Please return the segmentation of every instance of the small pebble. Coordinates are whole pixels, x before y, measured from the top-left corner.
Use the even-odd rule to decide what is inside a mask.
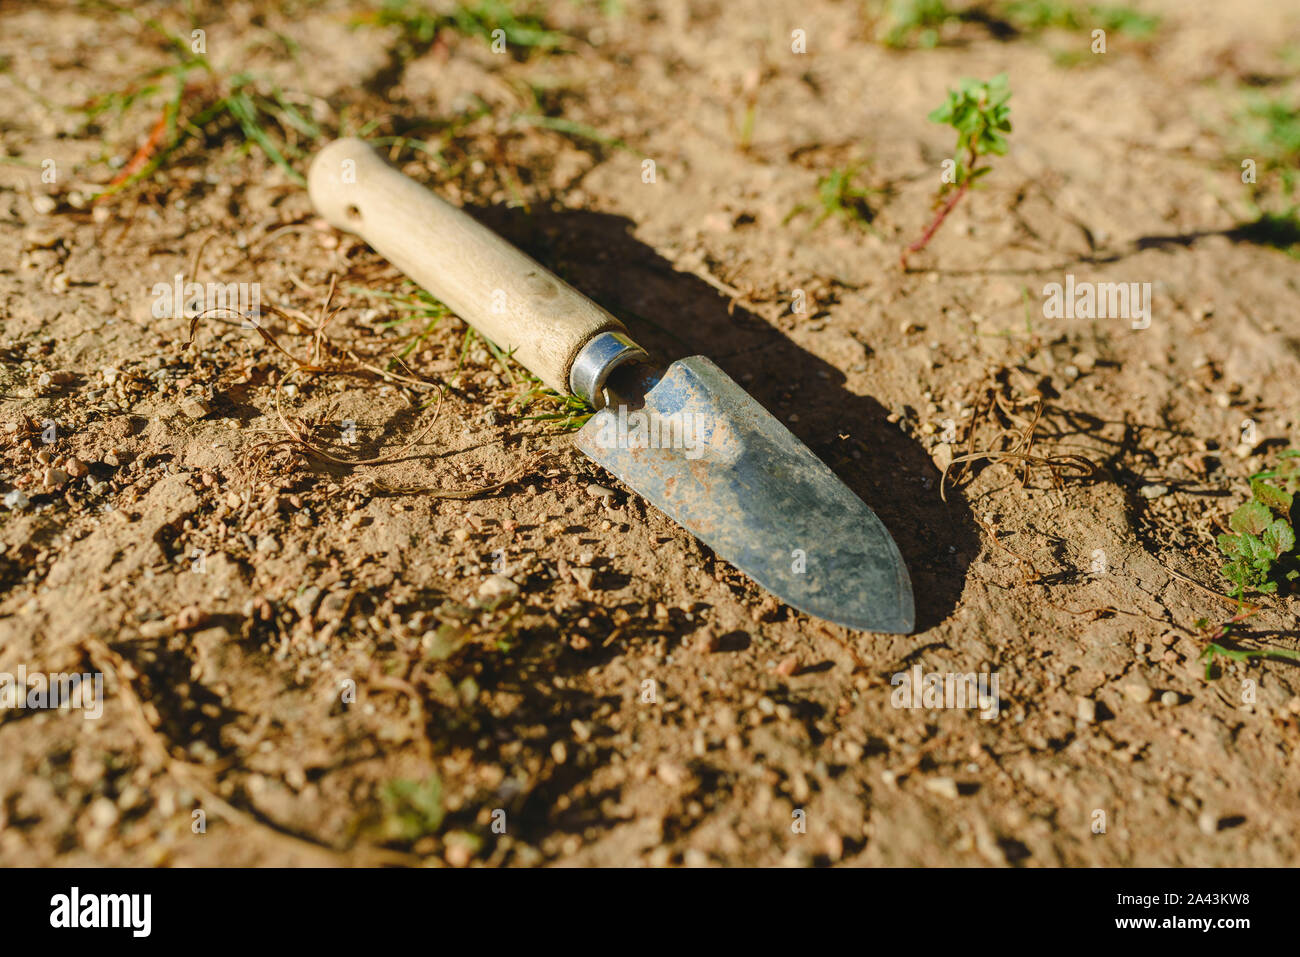
[[[1078,720],[1084,723],[1089,724],[1095,723],[1097,715],[1097,707],[1095,702],[1087,698],[1081,697],[1077,699],[1077,714]]]
[[[114,802],[105,797],[100,797],[90,805],[89,814],[92,824],[97,828],[105,830],[114,826],[119,818],[119,812]]]
[[[518,585],[512,580],[506,576],[497,574],[489,577],[481,584],[478,590],[478,597],[495,600],[503,600],[516,597],[520,590]]]
[[[1132,701],[1140,704],[1150,702],[1152,694],[1152,689],[1144,683],[1139,681],[1135,681],[1123,685],[1123,693]]]
[[[939,796],[951,799],[958,799],[959,791],[955,780],[949,777],[926,778],[923,783],[926,788]]]
[[[789,677],[795,674],[799,665],[798,655],[791,654],[780,661],[774,670],[776,674],[785,677]]]

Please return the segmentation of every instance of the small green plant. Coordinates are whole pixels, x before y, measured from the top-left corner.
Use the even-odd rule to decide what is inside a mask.
[[[1248,590],[1266,595],[1275,593],[1281,584],[1288,588],[1300,577],[1300,567],[1292,554],[1296,541],[1293,515],[1295,493],[1300,486],[1300,449],[1283,452],[1278,468],[1251,476],[1250,484],[1253,499],[1235,510],[1228,520],[1232,533],[1218,536],[1217,545],[1227,560],[1221,573],[1236,586],[1233,595],[1240,601]]]
[[[1092,19],[1092,24],[1110,32],[1116,32],[1141,40],[1154,34],[1160,23],[1159,16],[1146,14],[1128,7],[1116,6],[1095,5],[1088,8]]]
[[[1063,0],[971,0],[956,6],[943,0],[889,0],[881,4],[875,36],[885,46],[896,49],[932,49],[967,27],[982,29],[996,39],[1006,41],[1051,30],[1084,31],[1100,29],[1136,40],[1148,39],[1159,26],[1160,18],[1126,6],[1102,4],[1085,4]]]
[[[575,396],[563,395],[544,385],[540,379],[516,362],[512,350],[507,352],[472,328],[467,328],[457,369],[459,374],[473,341],[481,341],[512,388],[520,390],[507,406],[509,413],[515,415],[522,421],[535,421],[555,426],[561,433],[575,431],[583,426],[594,413],[588,404]],[[521,413],[535,409],[539,411],[527,415]]]
[[[379,8],[362,13],[352,19],[353,26],[394,27],[398,29],[402,48],[399,52],[403,59],[409,59],[427,50],[443,32],[482,37],[490,41],[504,40],[507,49],[525,54],[532,49],[552,50],[568,46],[569,38],[562,33],[548,29],[540,18],[527,5],[496,0],[482,0],[475,4],[459,4],[448,13],[436,13],[423,3],[406,0],[386,0]]]
[[[871,188],[854,185],[860,169],[857,165],[849,165],[843,168],[834,168],[818,182],[818,197],[821,211],[817,220],[817,225],[834,215],[855,222],[868,225],[874,216],[866,201],[868,196],[877,191]]]
[[[1246,649],[1227,647],[1216,642],[1210,642],[1199,657],[1205,664],[1205,679],[1209,681],[1214,679],[1216,662],[1220,657],[1239,662],[1247,662],[1257,658],[1284,660],[1300,660],[1300,652],[1284,649]]]
[[[300,159],[306,153],[295,144],[302,140],[312,142],[322,134],[318,126],[285,97],[284,92],[243,72],[221,79],[204,57],[193,57],[160,73],[175,79],[175,91],[145,142],[141,145],[100,195],[106,196],[129,187],[153,174],[188,140],[214,136],[235,128],[247,147],[256,146],[294,182],[305,186],[305,180],[285,155]],[[136,101],[139,91],[131,90],[93,100],[84,108],[89,122],[108,109],[124,110]],[[191,80],[191,73],[202,76],[201,80]],[[182,116],[182,107],[189,107],[188,115]]]
[[[384,812],[381,828],[384,839],[405,842],[413,842],[427,835],[436,833],[443,823],[442,785],[439,777],[435,772],[422,780],[397,779],[387,784],[381,794]]]
[[[940,29],[949,21],[962,19],[962,13],[953,10],[942,0],[891,0],[886,9],[878,35],[881,43],[888,47],[897,49],[914,46],[927,50],[938,45],[940,38]]]
[[[1005,155],[1008,148],[1006,136],[1011,130],[1009,101],[1010,93],[1007,75],[1003,73],[985,82],[967,78],[962,79],[957,90],[950,90],[944,104],[929,114],[930,121],[949,125],[958,132],[954,156],[936,200],[938,206],[935,216],[921,237],[900,253],[900,265],[906,270],[908,256],[925,248],[950,213],[981,177],[991,171],[991,165],[980,165],[981,159],[991,155]]]
[[[1214,680],[1217,661],[1221,658],[1240,663],[1248,664],[1252,659],[1300,660],[1300,651],[1276,648],[1254,649],[1237,647],[1235,641],[1228,640],[1234,628],[1259,612],[1257,607],[1244,607],[1231,619],[1211,629],[1207,619],[1201,618],[1194,624],[1206,644],[1199,658],[1205,664],[1205,681]]]
[[[595,413],[584,401],[574,396],[562,395],[547,387],[529,374],[525,374],[525,380],[531,384],[531,388],[511,401],[510,408],[520,413],[536,408],[540,410],[531,415],[518,415],[521,420],[548,423],[555,426],[559,432],[571,432],[581,428]]]
[[[995,12],[1022,33],[1040,32],[1048,29],[1079,30],[1100,28],[1109,32],[1119,33],[1138,39],[1150,36],[1159,25],[1159,17],[1145,14],[1131,7],[1093,4],[1085,6],[1060,0],[1010,0],[993,8]]]
[[[536,421],[555,426],[559,432],[576,431],[592,416],[593,410],[579,398],[556,393],[515,361],[512,354],[503,350],[490,340],[467,326],[463,334],[452,381],[462,373],[476,343],[481,343],[496,363],[502,375],[517,392],[508,405],[508,411],[523,421]],[[410,281],[406,281],[401,292],[391,292],[356,286],[347,286],[344,291],[369,298],[386,300],[400,315],[377,324],[377,328],[397,331],[402,337],[400,346],[390,357],[386,367],[391,371],[408,362],[411,355],[426,342],[452,313],[444,304]]]
[[[1296,202],[1300,183],[1300,102],[1281,95],[1269,98],[1250,91],[1235,116],[1235,125],[1228,139],[1230,151],[1225,164],[1242,170],[1242,180],[1247,186],[1243,221],[1225,234],[1231,239],[1273,248],[1300,259],[1300,204]]]
[[[1253,96],[1247,100],[1244,110],[1237,115],[1239,150],[1257,161],[1261,171],[1277,173],[1280,177],[1284,195],[1293,197],[1297,183],[1297,170],[1300,166],[1300,106],[1280,96],[1273,98]]]
[[[169,80],[173,90],[147,137],[98,196],[105,198],[146,179],[171,159],[187,141],[214,138],[234,130],[242,139],[245,150],[256,146],[294,182],[305,186],[305,180],[289,160],[306,158],[308,147],[323,135],[321,128],[294,100],[294,95],[246,71],[225,75],[202,54],[193,54],[183,42],[150,20],[147,25],[163,34],[176,53],[176,62],[149,71],[123,89],[96,96],[80,107],[88,127],[112,115],[123,117],[136,106],[166,89]]]
[[[816,207],[819,213],[813,224],[813,229],[832,217],[840,217],[847,221],[869,228],[875,214],[867,201],[869,197],[882,191],[871,187],[857,185],[856,181],[862,170],[861,164],[850,163],[843,167],[835,167],[818,179]],[[785,218],[786,223],[800,214],[812,211],[813,207],[802,203],[793,209]]]

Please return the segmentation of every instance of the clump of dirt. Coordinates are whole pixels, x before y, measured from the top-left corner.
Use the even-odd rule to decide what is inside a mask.
[[[103,674],[103,715],[16,706],[0,712],[0,861],[25,864],[704,864],[1282,865],[1297,860],[1299,680],[1289,660],[1222,658],[1208,680],[1201,654],[1234,614],[1213,536],[1300,427],[1286,139],[1298,91],[1285,59],[1300,39],[1296,15],[1262,0],[1227,9],[1201,1],[1139,4],[1095,53],[1089,26],[955,15],[938,24],[896,24],[879,4],[502,5],[496,15],[468,5],[234,4],[21,7],[1,11],[0,310],[0,672]],[[361,135],[623,319],[662,358],[707,353],[777,415],[882,517],[908,561],[919,627],[908,637],[853,633],[787,609],[570,446],[588,410],[550,392],[371,250],[319,221],[300,182],[313,151],[335,135]],[[952,133],[925,119],[961,77],[1008,73],[1011,145],[902,272],[898,252],[925,229]],[[1149,317],[1051,318],[1044,288],[1077,282],[1150,284]],[[1294,648],[1295,598],[1253,595],[1258,610],[1228,632],[1237,649]],[[898,686],[918,673],[998,677],[964,707],[911,707]],[[178,276],[201,287],[201,309],[158,308]],[[260,290],[253,322],[239,283]]]

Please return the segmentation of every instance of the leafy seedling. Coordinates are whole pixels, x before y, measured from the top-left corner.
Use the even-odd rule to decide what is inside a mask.
[[[394,780],[385,786],[382,792],[384,815],[381,827],[383,836],[387,840],[411,842],[430,834],[435,834],[441,826],[444,816],[441,781],[437,774],[431,774],[422,781],[403,779]]]
[[[517,363],[511,354],[467,326],[462,338],[457,364],[450,382],[456,383],[476,343],[481,343],[498,366],[501,374],[517,392],[508,405],[508,411],[523,421],[535,421],[554,426],[561,432],[577,431],[594,412],[583,400],[558,393]],[[401,345],[390,358],[387,368],[391,370],[406,363],[413,352],[422,346],[452,313],[443,303],[408,281],[401,292],[396,293],[355,286],[344,287],[346,292],[385,300],[401,314],[378,324],[378,328],[398,331],[402,336]]]
[[[540,17],[530,10],[503,0],[482,0],[474,4],[459,4],[446,13],[436,13],[423,3],[408,0],[386,0],[378,9],[366,11],[353,18],[352,26],[397,27],[399,39],[399,57],[405,61],[423,53],[441,38],[444,33],[480,37],[491,42],[504,41],[506,48],[522,58],[534,49],[553,50],[565,48],[571,40],[565,34],[548,29]]]
[[[1237,112],[1231,140],[1229,166],[1251,167],[1254,176],[1242,178],[1248,184],[1247,215],[1253,217],[1225,234],[1231,239],[1274,248],[1300,259],[1300,180],[1300,101],[1281,95],[1269,98],[1249,92],[1243,109]]]
[[[1228,620],[1212,630],[1207,619],[1197,619],[1196,628],[1207,643],[1198,660],[1205,662],[1205,681],[1214,681],[1214,666],[1219,658],[1225,658],[1232,662],[1250,663],[1254,658],[1272,658],[1276,661],[1300,661],[1300,652],[1284,648],[1236,648],[1235,643],[1221,644],[1227,640],[1235,627],[1258,613],[1257,607],[1244,607]]]
[[[932,49],[940,43],[940,29],[949,21],[962,20],[962,14],[948,7],[944,0],[893,0],[887,7],[879,39],[885,46],[897,49],[906,48],[914,45],[923,49]]]
[[[1249,98],[1244,111],[1237,116],[1239,148],[1248,155],[1257,159],[1263,170],[1280,174],[1284,193],[1289,197],[1294,194],[1297,183],[1297,167],[1300,163],[1300,105],[1283,96],[1269,98],[1256,95]]]
[[[1228,640],[1234,628],[1259,612],[1258,607],[1243,607],[1233,618],[1212,629],[1205,618],[1200,619],[1194,624],[1207,644],[1198,659],[1205,663],[1205,681],[1214,680],[1216,663],[1219,658],[1247,664],[1255,658],[1300,661],[1300,652],[1278,648],[1250,649],[1238,647]]]
[[[869,228],[875,214],[866,200],[873,194],[879,194],[880,190],[855,184],[862,166],[851,163],[843,167],[836,167],[820,178],[817,187],[817,217],[813,224],[813,228],[834,217]],[[796,216],[811,210],[809,205],[801,205],[794,208],[785,219],[787,223]]]
[[[1205,663],[1205,680],[1210,681],[1214,679],[1216,660],[1221,657],[1233,661],[1246,663],[1257,658],[1300,661],[1300,652],[1284,649],[1246,649],[1227,647],[1216,642],[1210,642],[1198,658]]]
[[[1088,30],[1098,28],[1140,39],[1150,36],[1158,27],[1160,20],[1159,16],[1148,15],[1129,7],[1095,4],[1084,6],[1059,0],[1009,0],[994,7],[995,14],[1000,15],[1020,33],[1038,33],[1049,29],[1072,30]]]
[[[930,49],[952,40],[966,27],[981,28],[997,40],[1008,41],[1053,30],[1072,31],[1104,30],[1138,40],[1148,39],[1159,26],[1160,18],[1126,6],[1078,3],[1073,0],[978,0],[960,5],[951,5],[943,0],[890,0],[882,4],[875,35],[883,45],[896,49],[918,48]]]
[[[900,253],[900,264],[906,271],[908,255],[923,250],[961,199],[993,167],[980,164],[980,160],[991,155],[1005,155],[1008,148],[1006,136],[1011,130],[1008,101],[1011,95],[1007,76],[1004,72],[986,82],[966,78],[961,80],[957,91],[950,90],[946,102],[928,115],[931,121],[949,125],[957,131],[957,143],[949,172],[936,198],[937,212],[921,237]]]
[[[1300,576],[1300,567],[1292,554],[1296,543],[1293,514],[1296,490],[1300,487],[1300,450],[1288,450],[1282,454],[1278,468],[1251,476],[1252,499],[1235,510],[1229,518],[1231,533],[1218,536],[1217,545],[1227,561],[1220,572],[1236,586],[1233,595],[1240,601],[1248,591],[1264,594],[1275,594],[1281,584],[1289,589]]]
[[[818,182],[818,195],[821,211],[817,220],[818,224],[833,216],[842,217],[865,225],[870,223],[873,214],[866,201],[867,197],[876,191],[868,187],[857,186],[854,181],[858,172],[856,165],[834,169]]]

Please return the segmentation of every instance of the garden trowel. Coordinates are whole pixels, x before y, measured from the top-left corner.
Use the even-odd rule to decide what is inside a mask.
[[[360,139],[341,139],[323,148],[311,164],[308,185],[313,204],[330,224],[357,235],[554,390],[581,398],[597,410],[576,436],[577,447],[777,597],[800,611],[850,628],[908,634],[915,618],[910,580],[896,544],[880,520],[808,448],[708,358],[692,355],[660,369],[630,337],[621,322],[498,235],[391,167]]]

